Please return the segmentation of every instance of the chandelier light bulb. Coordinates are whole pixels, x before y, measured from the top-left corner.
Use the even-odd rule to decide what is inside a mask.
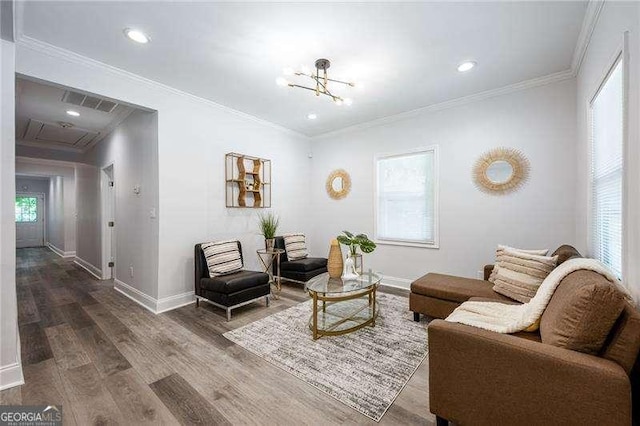
[[[352,86],[359,90],[360,90],[364,89],[365,85],[363,82],[355,82]]]
[[[336,98],[335,100],[334,98],[334,103],[338,106],[342,106],[343,104],[343,100],[338,98]]]
[[[345,105],[350,106],[353,104],[353,100],[350,98],[345,98],[344,101],[343,101]]]
[[[294,70],[292,68],[288,67],[287,67],[283,69],[283,74],[286,76],[290,76],[294,74]]]
[[[304,65],[303,64],[300,68],[302,73],[306,75],[312,74],[311,73],[310,68]]]
[[[279,86],[284,87],[288,85],[289,84],[287,80],[288,79],[282,78],[284,77],[280,77],[276,79],[276,84]]]

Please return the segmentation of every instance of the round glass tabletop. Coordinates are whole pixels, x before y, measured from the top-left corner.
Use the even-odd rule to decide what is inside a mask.
[[[365,272],[355,279],[351,280],[344,280],[340,278],[331,278],[328,273],[324,273],[313,278],[307,282],[306,287],[307,290],[319,293],[347,293],[367,289],[380,283],[381,279],[381,275],[373,272]]]

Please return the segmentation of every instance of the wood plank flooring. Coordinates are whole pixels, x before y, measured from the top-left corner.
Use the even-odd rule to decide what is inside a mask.
[[[307,299],[302,287],[285,284],[280,298],[268,308],[259,302],[233,311],[232,322],[226,322],[224,311],[207,304],[197,308],[193,304],[159,315],[154,315],[114,290],[112,281],[98,281],[72,262],[61,258],[45,248],[17,250],[17,290],[22,359],[25,377],[25,385],[0,392],[0,404],[54,404],[63,406],[64,423],[69,425],[116,424],[288,425],[377,424],[371,420],[291,375],[286,373],[224,338],[223,333],[285,309]],[[381,425],[431,425],[436,422],[428,407],[428,366],[425,360],[381,421]],[[406,296],[407,292],[387,288],[380,290]]]

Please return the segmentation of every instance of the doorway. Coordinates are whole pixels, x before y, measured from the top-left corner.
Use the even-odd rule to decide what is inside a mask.
[[[16,241],[16,248],[35,247],[40,247],[44,245],[44,194],[40,193],[16,193],[15,202]]]
[[[115,191],[114,168],[113,164],[101,169],[101,192],[102,244],[102,279],[109,279],[115,278],[115,268],[116,254],[115,250],[116,246],[115,241],[116,236],[115,229]]]

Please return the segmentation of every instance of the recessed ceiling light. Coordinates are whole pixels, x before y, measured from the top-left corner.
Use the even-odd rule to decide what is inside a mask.
[[[353,104],[353,100],[350,98],[344,98],[344,100],[343,100],[345,105],[350,106]]]
[[[309,120],[313,120],[317,119],[317,115],[315,113],[311,113],[307,115],[307,117]]]
[[[476,66],[477,65],[476,62],[471,61],[467,61],[460,64],[457,69],[460,72],[465,72],[470,70]]]
[[[149,42],[150,41],[150,37],[149,37],[141,31],[136,29],[126,28],[124,31],[125,36],[129,38],[129,39],[138,43],[145,44]]]
[[[76,111],[72,110],[67,110],[66,113],[71,116],[77,117],[81,115]]]

